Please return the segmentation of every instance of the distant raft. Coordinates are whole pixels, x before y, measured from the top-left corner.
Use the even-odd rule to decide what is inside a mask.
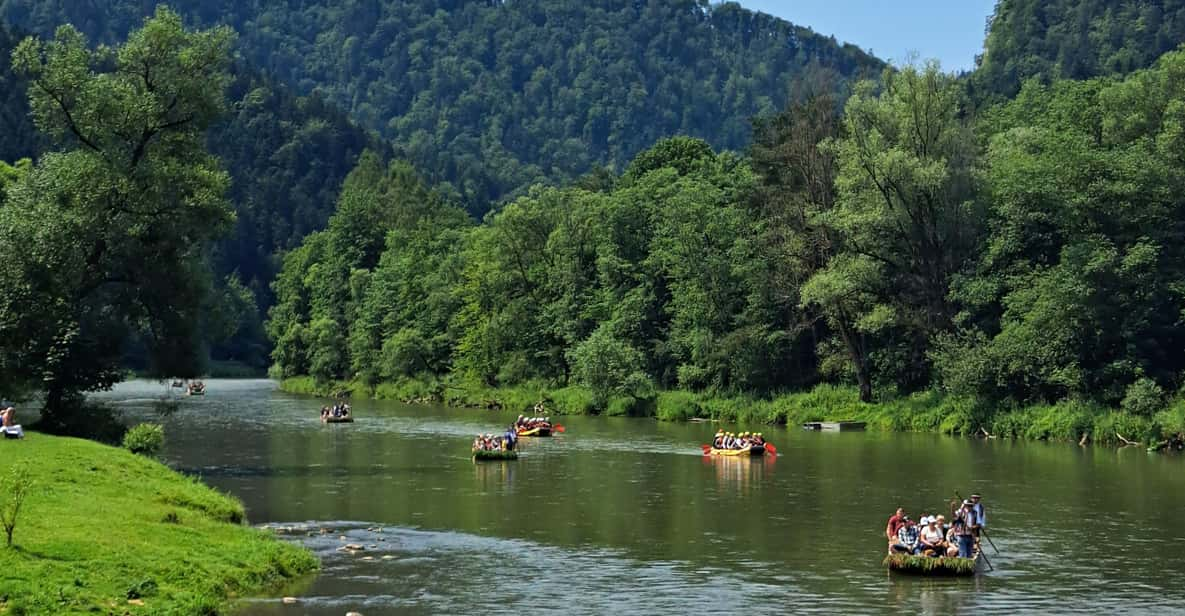
[[[518,458],[518,452],[515,450],[503,450],[497,449],[493,450],[485,449],[473,449],[473,461],[486,460],[514,460]]]
[[[708,449],[708,455],[719,456],[746,457],[759,457],[765,455],[767,448],[763,445],[749,445],[740,449],[718,449],[713,447]]]
[[[321,418],[323,423],[353,423],[354,419],[352,415],[348,415],[346,416],[337,417],[329,416],[325,416]]]
[[[516,428],[516,434],[521,437],[548,437],[552,436],[552,427],[548,426],[540,426],[532,428]]]

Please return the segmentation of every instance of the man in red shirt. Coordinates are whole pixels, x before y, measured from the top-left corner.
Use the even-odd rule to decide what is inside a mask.
[[[889,542],[893,542],[897,540],[898,530],[905,524],[904,520],[905,516],[904,512],[902,508],[897,508],[895,514],[889,518],[886,528],[886,536]]]

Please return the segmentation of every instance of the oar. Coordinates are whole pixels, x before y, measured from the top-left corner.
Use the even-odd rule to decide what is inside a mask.
[[[995,570],[991,563],[987,556],[985,551],[981,547],[980,554],[984,559],[989,568],[989,572]]]
[[[981,534],[986,538],[987,538],[989,543],[999,555],[1000,552],[988,534],[985,527],[981,526],[980,529]],[[956,489],[956,496],[960,502],[965,499],[963,499]],[[986,553],[985,555],[985,562],[986,560]],[[990,568],[990,561],[989,563],[988,563]]]
[[[560,433],[564,433],[566,430],[565,426],[561,424],[557,424],[553,427],[553,431]]]

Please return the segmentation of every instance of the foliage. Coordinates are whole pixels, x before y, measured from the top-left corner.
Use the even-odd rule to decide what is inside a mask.
[[[1139,2],[1120,2],[1112,0],[1000,0],[989,24],[984,52],[970,81],[978,97],[999,96],[1009,98],[1015,95],[1027,80],[1036,79],[1046,83],[1063,79],[1082,80],[1100,76],[1121,75],[1151,66],[1162,54],[1176,49],[1185,39],[1185,3],[1180,0],[1146,0]]]
[[[888,568],[895,571],[935,575],[942,575],[965,576],[974,574],[977,566],[976,559],[952,557],[941,557],[937,558],[894,553],[886,556],[882,564]]]
[[[119,599],[121,610],[134,609],[123,601],[135,591],[147,604],[141,609],[156,614],[218,614],[228,609],[231,598],[256,595],[317,569],[317,559],[306,549],[244,525],[242,503],[145,457],[84,440],[53,437],[30,431],[19,448],[6,448],[6,465],[25,466],[37,486],[53,486],[28,500],[20,524],[19,550],[0,550],[0,595],[11,598],[6,608],[13,613],[19,604],[30,613],[108,613],[113,599]],[[172,524],[163,522],[171,512],[178,520]]]
[[[44,426],[61,428],[77,419],[78,393],[104,388],[121,378],[120,359],[133,333],[142,335],[154,373],[186,375],[196,372],[200,364],[197,327],[209,280],[201,250],[230,226],[234,218],[222,196],[228,180],[215,159],[204,151],[203,132],[222,110],[232,34],[224,29],[186,33],[178,16],[162,8],[118,48],[88,49],[81,33],[69,26],[60,27],[51,42],[28,38],[13,51],[13,67],[29,79],[29,100],[35,122],[56,149],[42,157],[22,181],[9,188],[6,206],[0,210],[0,246],[8,256],[0,270],[1,286],[8,290],[0,301],[0,329],[6,375],[19,384],[46,390]]]
[[[158,424],[145,424],[134,425],[124,436],[122,444],[124,448],[133,453],[153,458],[157,456],[163,448],[165,439],[163,427]]]
[[[1122,410],[1133,415],[1143,417],[1150,417],[1165,407],[1165,391],[1154,381],[1147,378],[1142,378],[1137,380],[1129,386],[1120,406]]]
[[[730,2],[716,5],[704,0],[679,0],[658,2],[551,0],[527,2],[457,2],[450,0],[388,0],[344,4],[322,0],[295,5],[201,0],[177,0],[169,4],[196,24],[226,23],[243,34],[238,48],[243,57],[304,94],[315,90],[370,128],[393,140],[416,166],[476,214],[506,196],[519,196],[535,182],[572,182],[598,164],[622,169],[634,156],[664,136],[689,133],[721,148],[742,148],[749,138],[747,118],[779,110],[793,84],[824,68],[847,78],[878,71],[882,64],[859,49]],[[141,19],[147,3],[122,0],[99,7],[65,0],[8,0],[0,5],[0,14],[18,26],[42,33],[65,21],[84,26],[95,41],[117,41]]]
[[[13,544],[13,536],[26,500],[35,484],[32,474],[26,464],[17,463],[11,465],[7,471],[0,479],[0,525],[4,529],[6,537],[6,547],[11,548]]]

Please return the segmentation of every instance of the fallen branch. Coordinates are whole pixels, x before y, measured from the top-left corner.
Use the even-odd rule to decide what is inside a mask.
[[[1127,439],[1117,432],[1116,433],[1117,438],[1126,446],[1139,446],[1141,443],[1131,441]]]
[[[982,426],[978,429],[977,434],[981,434],[985,438],[996,438]]]
[[[1083,433],[1081,438],[1078,443],[1079,446],[1084,446],[1086,445],[1090,435],[1089,431]]]

